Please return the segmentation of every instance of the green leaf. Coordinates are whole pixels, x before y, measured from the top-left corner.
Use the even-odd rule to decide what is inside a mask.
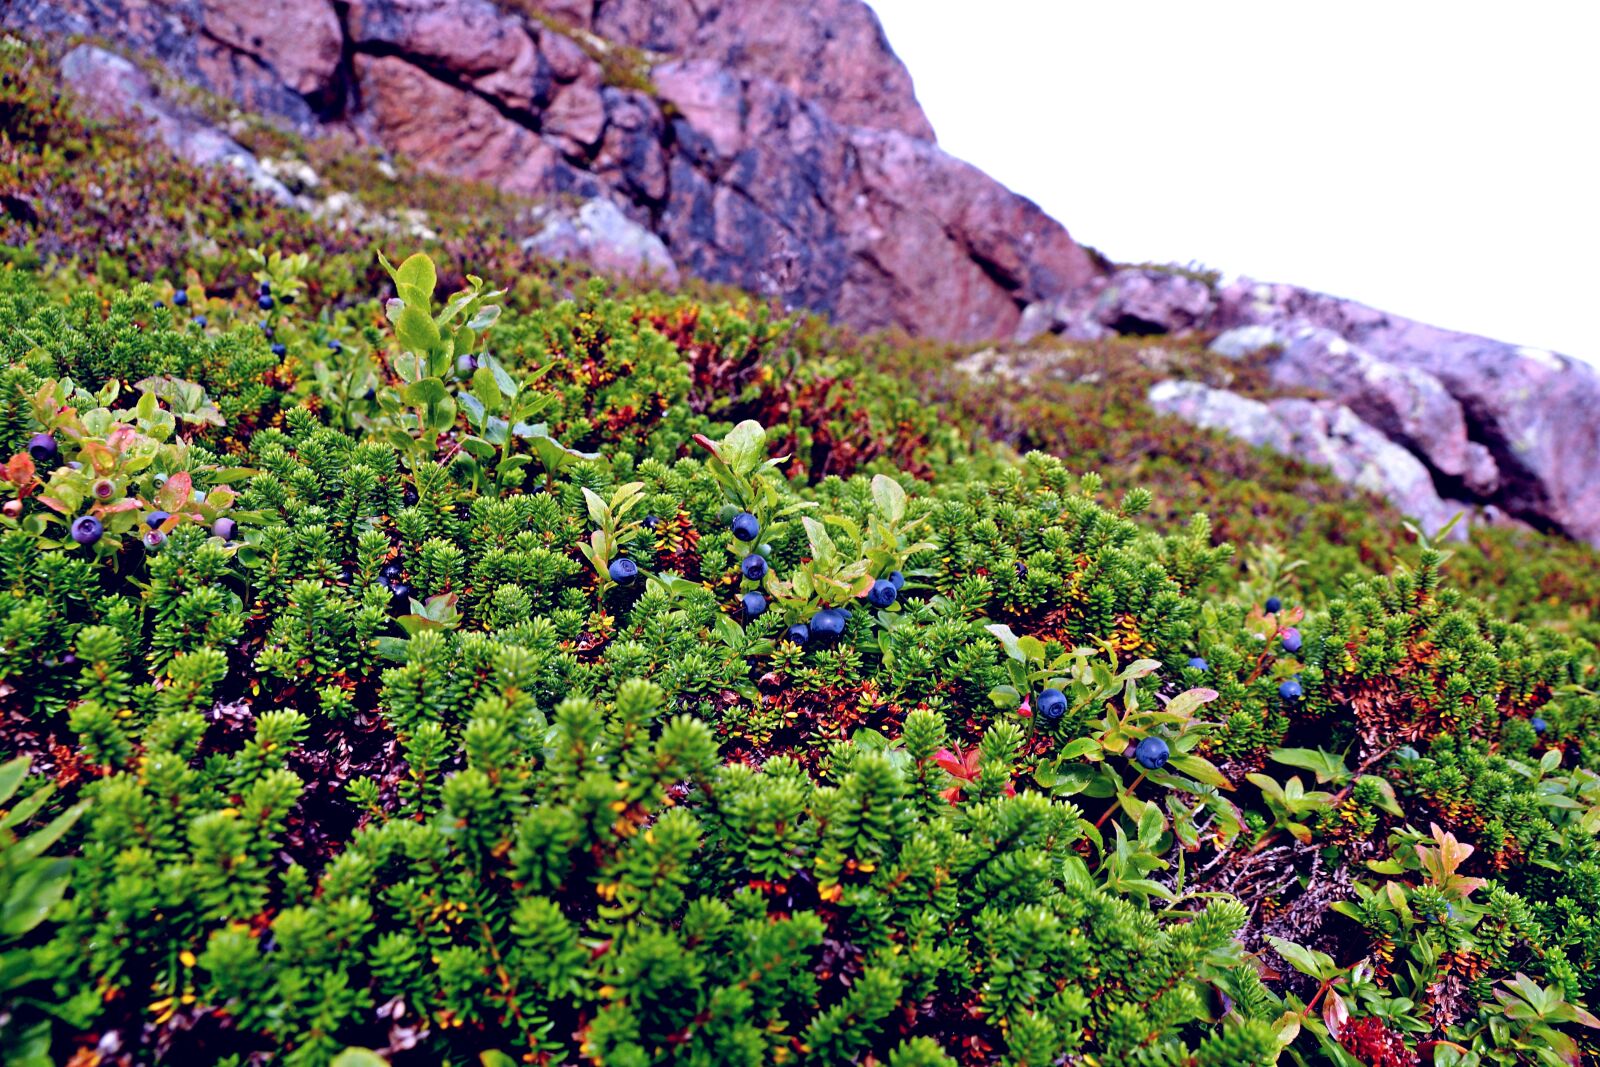
[[[1341,783],[1350,777],[1342,756],[1319,750],[1297,748],[1276,749],[1269,755],[1274,761],[1311,771],[1319,784],[1331,782]]]
[[[474,331],[481,332],[492,326],[502,313],[502,307],[498,305],[488,305],[479,308],[471,317],[466,324],[468,328]]]
[[[471,382],[471,392],[483,405],[486,411],[497,414],[508,396],[502,392],[498,379],[493,370],[481,364],[474,372]]]
[[[404,261],[398,270],[391,273],[401,297],[409,305],[426,309],[430,305],[437,283],[436,269],[430,257],[423,253],[415,253]]]
[[[0,805],[9,800],[26,776],[31,760],[26,756],[19,756],[0,766]]]
[[[881,513],[889,520],[897,523],[903,519],[906,511],[907,499],[904,489],[898,482],[884,474],[877,474],[872,478],[871,487],[874,500]]]
[[[1027,658],[1023,652],[1018,638],[1008,625],[1000,624],[989,624],[985,628],[999,640],[1008,656],[1017,662],[1026,664]]]
[[[475,427],[483,427],[487,420],[485,408],[481,400],[470,392],[461,392],[458,397],[458,402],[460,406],[466,413],[469,423]]]
[[[84,800],[63,812],[43,828],[36,831],[20,841],[10,849],[8,854],[13,861],[27,861],[39,856],[63,836],[81,816],[90,804]]]
[[[736,474],[746,476],[754,472],[761,462],[765,448],[765,432],[760,423],[753,420],[745,420],[736,425],[722,441],[716,451],[720,459]]]
[[[811,555],[818,568],[825,571],[831,571],[837,562],[838,554],[837,548],[822,523],[806,515],[801,521],[807,534]]]
[[[592,490],[587,487],[581,487],[582,494],[585,501],[589,518],[597,526],[605,527],[611,521],[611,510],[602,498]]]
[[[45,920],[51,910],[63,897],[68,886],[72,859],[58,858],[46,863],[41,863],[26,867],[10,888],[0,908],[0,933],[13,938],[28,933]]]
[[[1145,677],[1160,669],[1161,662],[1150,659],[1140,659],[1131,663],[1118,674],[1117,678],[1121,680],[1132,680]]]
[[[1085,790],[1095,779],[1095,771],[1091,768],[1080,764],[1059,769],[1054,782],[1049,788],[1053,795],[1065,797],[1077,795]]]
[[[1170,714],[1182,716],[1188,716],[1197,708],[1218,698],[1219,694],[1216,690],[1207,688],[1194,688],[1181,693],[1174,697],[1166,706],[1165,711]]]
[[[996,707],[1007,710],[1019,707],[1021,702],[1021,695],[1015,687],[1007,685],[1001,685],[990,691],[989,696]]]
[[[1268,934],[1265,939],[1269,942],[1281,957],[1297,970],[1320,981],[1332,978],[1340,970],[1331,958],[1323,953]]]
[[[388,1061],[384,1059],[375,1052],[366,1048],[350,1047],[339,1053],[331,1062],[330,1067],[389,1067]]]
[[[1063,761],[1067,761],[1080,759],[1100,751],[1101,745],[1096,737],[1080,737],[1070,742],[1060,750],[1059,758]]]
[[[434,352],[442,342],[438,328],[430,317],[423,311],[409,305],[401,310],[395,321],[396,336],[404,348],[420,355]]]
[[[1229,790],[1233,788],[1232,784],[1213,764],[1201,757],[1190,754],[1174,753],[1169,757],[1170,767],[1198,781],[1222,789]]]
[[[30,820],[43,806],[54,793],[54,786],[46,786],[36,790],[30,795],[0,815],[0,830],[24,824]]]

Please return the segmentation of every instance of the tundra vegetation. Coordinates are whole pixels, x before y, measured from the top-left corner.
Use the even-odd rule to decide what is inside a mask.
[[[441,218],[426,250],[371,246],[81,118],[55,93],[39,53],[11,42],[0,70],[0,751],[0,1059],[9,1064],[745,1064],[1410,1065],[1575,1064],[1600,1050],[1600,778],[1599,571],[1588,549],[1526,531],[1482,528],[1447,546],[1314,471],[1159,417],[1145,406],[1138,345],[1109,341],[1068,354],[1098,373],[1028,387],[962,378],[947,351],[901,338],[861,338],[737,293],[649,291],[532,260],[479,221]],[[1213,374],[1198,347],[1166,354],[1194,376]]]

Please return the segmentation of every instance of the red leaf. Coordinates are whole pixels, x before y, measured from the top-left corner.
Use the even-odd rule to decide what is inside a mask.
[[[30,456],[25,453],[18,453],[9,460],[5,467],[6,480],[19,488],[25,486],[33,480],[36,472],[36,467]]]
[[[192,478],[189,472],[183,471],[171,475],[158,493],[158,500],[162,503],[164,511],[175,512],[182,510],[189,500],[192,492]]]

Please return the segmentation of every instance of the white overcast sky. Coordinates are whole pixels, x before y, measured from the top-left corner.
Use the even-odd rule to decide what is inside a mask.
[[[1042,205],[1078,238],[1118,261],[1200,262],[1225,272],[1308,286],[1431,323],[1600,361],[1600,8],[1586,0],[1523,0],[1501,4],[1415,0],[1308,2],[1136,2],[1117,0],[871,0],[944,147]]]

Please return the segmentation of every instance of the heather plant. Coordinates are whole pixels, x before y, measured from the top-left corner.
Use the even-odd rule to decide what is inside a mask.
[[[423,254],[375,261],[274,207],[237,236],[256,251],[182,255],[155,221],[113,270],[0,268],[0,736],[6,756],[0,814],[0,1041],[8,1062],[433,1063],[1289,1064],[1372,1065],[1571,1063],[1596,1052],[1600,830],[1600,673],[1580,548],[1491,531],[1447,552],[1322,478],[1128,408],[1144,373],[1100,350],[1101,385],[1047,383],[1029,397],[951,381],[915,344],[888,348],[751,302],[573,284],[555,300],[502,249],[479,260],[503,290]],[[228,197],[195,172],[129,157],[116,134],[79,125],[24,60],[8,60],[1,160],[61,191],[75,180],[44,162],[77,134],[102,146],[129,188],[172,169],[205,212]],[[69,227],[50,238],[67,258],[90,237]],[[1161,445],[1134,484],[1128,455]]]

